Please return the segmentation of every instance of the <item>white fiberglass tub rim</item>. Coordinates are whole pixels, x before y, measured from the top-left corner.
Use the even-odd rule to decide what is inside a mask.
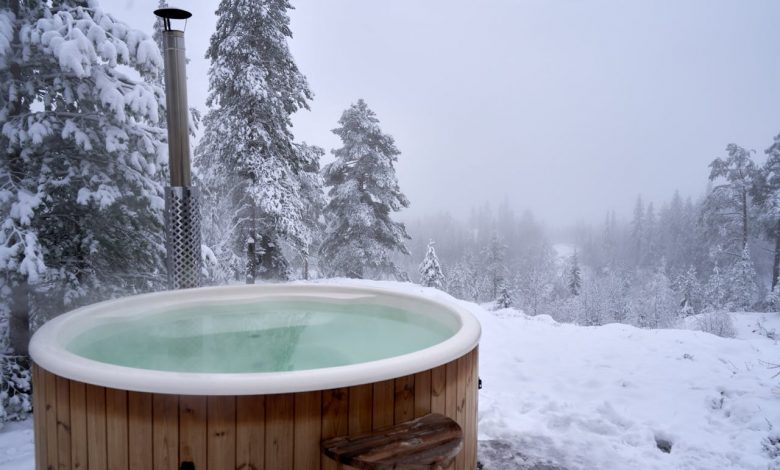
[[[44,324],[34,335],[30,344],[30,354],[36,364],[52,373],[76,381],[117,389],[154,393],[204,395],[241,395],[290,393],[339,388],[381,381],[413,374],[448,363],[470,352],[478,343],[481,333],[479,321],[467,310],[451,300],[434,299],[399,289],[316,283],[297,283],[293,284],[266,284],[247,286],[225,286],[160,292],[116,299],[89,305],[59,316]],[[239,301],[269,299],[275,297],[289,297],[334,300],[351,300],[385,298],[393,298],[425,304],[452,316],[459,324],[458,330],[449,338],[428,348],[384,359],[342,366],[294,371],[243,373],[201,373],[164,371],[126,367],[92,360],[68,351],[65,346],[76,335],[95,326],[95,322],[84,322],[84,318],[95,317],[101,321],[110,320],[113,311],[152,306],[155,310],[207,301]]]

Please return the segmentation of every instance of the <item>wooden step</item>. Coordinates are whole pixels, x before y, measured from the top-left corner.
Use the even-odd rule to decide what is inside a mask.
[[[369,433],[331,438],[321,442],[321,447],[324,454],[337,462],[363,470],[385,470],[394,469],[417,470],[442,470],[448,468],[463,446],[463,431],[456,421],[440,414],[429,414],[422,417]]]

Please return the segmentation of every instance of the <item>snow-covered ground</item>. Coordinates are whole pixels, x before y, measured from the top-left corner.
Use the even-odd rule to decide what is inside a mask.
[[[757,323],[780,334],[780,314],[732,313],[737,329],[736,339],[724,339],[706,333],[684,330],[643,330],[624,325],[585,327],[557,323],[547,316],[530,317],[510,309],[493,312],[467,302],[462,303],[479,317],[483,327],[480,355],[480,373],[483,383],[479,405],[479,435],[485,469],[535,468],[598,469],[780,469],[780,444],[771,444],[780,440],[780,377],[774,378],[766,363],[780,363],[780,344],[759,333]],[[32,426],[29,422],[8,424],[0,432],[0,470],[31,470],[33,466]],[[449,297],[440,292],[405,283],[406,289],[435,297]],[[658,448],[671,445],[669,454]]]

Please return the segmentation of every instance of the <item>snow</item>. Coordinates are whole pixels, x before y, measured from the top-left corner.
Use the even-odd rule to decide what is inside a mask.
[[[694,330],[646,330],[616,323],[592,328],[558,323],[544,315],[532,317],[510,308],[493,312],[472,303],[457,301],[476,315],[484,328],[480,348],[480,377],[483,382],[479,404],[480,458],[487,468],[533,468],[534,462],[568,469],[780,469],[780,454],[770,457],[770,438],[780,438],[780,379],[772,377],[776,370],[769,369],[767,363],[778,362],[780,344],[766,336],[766,331],[780,331],[780,314],[731,313],[738,334],[730,340]],[[0,431],[0,469],[28,470],[33,468],[33,450],[30,420],[23,423],[10,423]],[[390,287],[441,299],[453,300],[443,292],[414,284],[337,280],[345,284]],[[511,461],[524,464],[499,465],[496,455],[523,454]],[[659,449],[661,439],[671,443],[670,454]]]

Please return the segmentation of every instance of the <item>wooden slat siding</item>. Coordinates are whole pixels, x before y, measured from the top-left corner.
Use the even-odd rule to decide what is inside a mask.
[[[415,375],[408,375],[394,380],[394,424],[398,424],[410,420],[414,419],[415,403]]]
[[[431,370],[428,370],[415,374],[414,379],[414,417],[416,418],[421,417],[431,412],[431,374],[432,376]]]
[[[179,466],[178,451],[178,430],[179,426],[178,417],[178,395],[153,394],[153,466],[154,470],[178,470]]]
[[[395,392],[394,379],[373,383],[373,402],[372,425],[372,429],[375,430],[394,425],[394,398]]]
[[[265,469],[292,469],[293,463],[294,413],[294,399],[293,394],[266,395],[266,428]]]
[[[456,360],[458,371],[458,377],[456,389],[457,396],[455,421],[460,425],[462,429],[465,429],[467,424],[467,411],[466,407],[467,397],[467,390],[466,385],[467,379],[471,372],[470,359],[470,354],[466,354]],[[465,452],[462,449],[456,457],[456,468],[466,468]]]
[[[106,419],[106,403],[105,388],[88,384],[85,386],[86,392],[87,419],[88,463],[89,469],[107,469]]]
[[[349,433],[349,388],[338,388],[340,389],[324,390],[322,393],[322,434],[321,438],[324,439],[345,435]],[[337,470],[338,466],[335,461],[321,454],[321,468],[324,470]]]
[[[236,469],[236,400],[235,396],[209,396],[207,399],[208,431],[207,469]],[[201,468],[196,463],[195,468]]]
[[[36,470],[46,470],[46,431],[45,422],[46,411],[45,396],[45,379],[41,369],[37,364],[33,363],[32,369],[33,375],[33,409],[34,431],[35,456]]]
[[[208,442],[207,437],[207,398],[204,396],[187,396],[183,395],[179,397],[179,461],[182,462],[186,461],[193,462],[196,469],[206,467]]]
[[[265,435],[265,396],[256,395],[254,396],[237,396],[236,401],[236,468],[242,470],[264,469]]]
[[[355,434],[372,431],[372,406],[373,388],[372,384],[366,384],[364,385],[354,386],[349,388],[348,434]]]
[[[431,370],[431,412],[446,415],[446,365],[442,365]]]
[[[466,425],[464,428],[464,458],[468,468],[476,468],[476,439],[477,397],[478,390],[477,385],[478,378],[477,374],[478,368],[478,351],[476,347],[468,354],[469,372],[466,381]]]
[[[319,470],[321,466],[321,453],[319,444],[322,438],[322,392],[318,391],[294,393],[295,421],[294,431],[293,470]]]
[[[106,388],[106,419],[107,467],[110,470],[127,470],[129,462],[128,451],[128,417],[127,392],[123,390],[119,390],[111,388]]]
[[[87,433],[87,423],[86,400],[85,383],[74,381],[69,381],[70,392],[71,454],[71,467],[75,470],[83,470],[88,467],[87,444],[88,446]]]
[[[151,469],[153,465],[152,426],[152,395],[148,393],[136,392],[128,392],[128,433],[129,455],[129,466],[130,470],[146,470]]]
[[[58,451],[57,466],[58,470],[65,470],[71,468],[71,434],[70,423],[69,380],[58,376],[56,378],[56,398],[57,438],[57,453]]]

